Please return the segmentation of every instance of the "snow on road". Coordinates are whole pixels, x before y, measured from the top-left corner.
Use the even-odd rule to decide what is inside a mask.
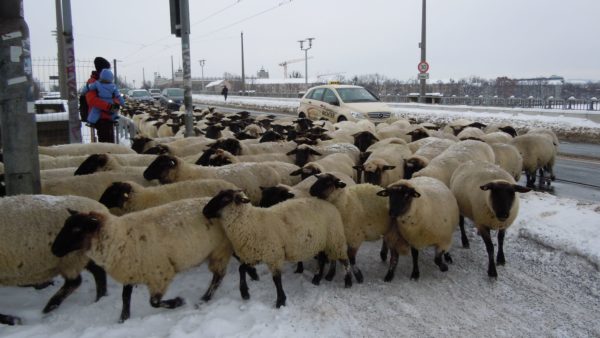
[[[47,315],[40,313],[45,303],[62,282],[57,278],[56,285],[43,290],[12,287],[0,288],[0,311],[23,317],[24,326],[0,326],[0,337],[228,337],[239,336],[262,337],[353,337],[444,336],[570,336],[585,337],[600,336],[600,287],[598,270],[600,253],[600,204],[564,199],[537,192],[522,195],[521,212],[512,228],[508,229],[505,245],[507,265],[498,268],[499,278],[491,281],[486,274],[487,258],[484,246],[472,227],[468,227],[471,249],[461,249],[458,230],[455,235],[452,253],[454,261],[447,273],[441,273],[433,263],[433,249],[426,249],[420,255],[421,277],[419,281],[410,281],[411,257],[401,257],[395,279],[390,284],[382,281],[387,266],[379,260],[380,242],[365,243],[357,256],[366,281],[345,290],[340,272],[333,281],[314,286],[310,282],[315,263],[307,262],[308,271],[301,275],[294,274],[292,264],[287,265],[283,277],[283,285],[288,297],[287,306],[278,310],[274,308],[275,290],[271,277],[265,266],[258,266],[261,281],[249,281],[251,300],[241,300],[238,289],[237,263],[232,262],[225,280],[212,301],[194,306],[209,284],[211,276],[204,266],[180,274],[171,285],[166,297],[183,296],[188,304],[173,310],[150,308],[147,290],[144,286],[135,287],[132,299],[131,319],[123,324],[117,322],[121,307],[121,286],[109,280],[109,295],[93,304],[95,292],[91,276],[85,272],[83,285],[55,311]]]

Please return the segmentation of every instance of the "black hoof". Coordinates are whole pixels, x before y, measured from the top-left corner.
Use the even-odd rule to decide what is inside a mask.
[[[394,277],[394,273],[390,271],[388,271],[388,272],[384,278],[385,283],[386,282],[390,282],[392,281]]]
[[[417,281],[419,279],[420,275],[420,273],[418,272],[413,272],[410,277],[411,280],[413,280]]]
[[[176,308],[181,306],[185,304],[185,303],[184,299],[180,297],[177,297],[172,299],[164,302],[166,304],[168,308]]]
[[[312,279],[312,284],[316,285],[320,285],[321,277],[322,276],[315,275]]]
[[[118,323],[122,324],[123,323],[130,318],[130,314],[128,313],[124,314],[121,314],[120,318],[119,319]]]
[[[7,315],[0,315],[0,323],[3,324],[12,326],[16,325],[20,325],[22,324],[22,320],[18,317]]]
[[[360,270],[356,269],[355,273],[354,271],[354,276],[357,282],[357,283],[362,284],[364,279],[362,273]]]
[[[506,261],[505,262],[505,258],[502,254],[502,256],[498,255],[497,260],[497,265],[505,265]]]
[[[444,263],[443,263],[439,265],[440,271],[443,272],[447,272],[448,270],[448,266]]]
[[[497,278],[498,276],[496,269],[489,269],[488,272],[488,276],[492,278]]]
[[[206,302],[210,301],[212,297],[208,295],[205,295],[201,297],[201,300],[205,302]]]
[[[59,307],[60,304],[53,303],[49,303],[44,307],[43,312],[44,313],[48,313],[54,310]]]
[[[450,253],[446,252],[448,253],[444,253],[444,260],[448,263],[452,264],[453,262],[453,260],[450,254]]]
[[[242,299],[246,300],[250,299],[250,297],[249,293],[248,288],[245,288],[240,290]]]
[[[286,298],[282,298],[284,299],[278,299],[276,302],[276,308],[280,308],[281,306],[285,306],[286,304]]]
[[[381,251],[380,253],[380,257],[382,261],[382,262],[386,262],[387,260],[387,258],[388,254],[386,249],[385,251]]]
[[[345,277],[345,288],[348,288],[352,287],[352,278],[350,274],[347,274]]]
[[[325,280],[330,281],[332,281],[335,275],[335,271],[334,270],[332,274],[331,271],[325,276]]]

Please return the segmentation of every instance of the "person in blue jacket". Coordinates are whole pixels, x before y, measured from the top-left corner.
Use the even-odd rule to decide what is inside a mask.
[[[99,98],[108,103],[113,105],[110,112],[111,120],[115,121],[119,118],[118,109],[119,107],[116,102],[119,102],[120,106],[124,105],[124,100],[116,85],[114,82],[114,76],[111,70],[105,67],[100,73],[98,81],[88,84],[86,90],[95,90]],[[102,112],[101,108],[93,107],[92,108],[88,116],[88,123],[95,124],[100,119]]]

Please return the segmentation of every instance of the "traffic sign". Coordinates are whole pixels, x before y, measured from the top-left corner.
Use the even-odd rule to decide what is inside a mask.
[[[420,73],[427,73],[427,72],[429,69],[429,64],[425,61],[421,61],[418,65],[418,69]]]
[[[429,79],[429,73],[419,73],[418,75],[418,79]]]

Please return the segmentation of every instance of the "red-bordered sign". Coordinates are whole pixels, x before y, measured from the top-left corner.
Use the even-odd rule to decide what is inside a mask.
[[[418,69],[420,73],[427,73],[427,72],[429,69],[429,64],[425,61],[421,61],[418,65]]]

